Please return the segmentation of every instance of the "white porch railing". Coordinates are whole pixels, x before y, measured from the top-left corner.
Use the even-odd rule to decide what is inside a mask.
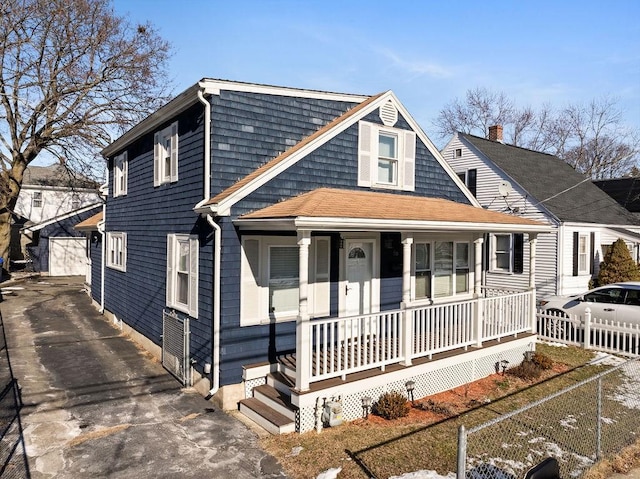
[[[499,294],[493,289],[491,296],[452,303],[425,306],[350,317],[315,320],[298,323],[298,334],[303,334],[308,340],[299,342],[310,349],[306,351],[296,351],[296,389],[307,390],[310,383],[337,377],[345,379],[347,374],[377,368],[384,370],[387,365],[400,363],[409,366],[414,358],[425,357],[431,358],[434,354],[474,345],[481,346],[483,341],[501,338],[535,330],[534,291]],[[311,358],[304,365],[300,358]]]

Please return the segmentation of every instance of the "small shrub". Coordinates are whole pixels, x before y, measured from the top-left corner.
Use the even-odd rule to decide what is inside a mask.
[[[507,374],[521,379],[527,381],[539,378],[542,373],[542,367],[532,361],[524,361],[519,365],[514,367],[507,370],[506,373]]]
[[[408,415],[410,408],[404,395],[395,391],[383,393],[373,406],[372,411],[375,414],[389,420],[400,418]]]
[[[629,250],[626,244],[622,239],[619,239],[613,243],[604,256],[604,260],[601,264],[597,279],[597,283],[601,286],[618,282],[631,281],[636,281],[640,280],[640,270],[637,263],[633,259]]]
[[[553,360],[549,357],[541,353],[535,352],[531,360],[531,361],[538,366],[543,370],[549,370],[553,368]]]

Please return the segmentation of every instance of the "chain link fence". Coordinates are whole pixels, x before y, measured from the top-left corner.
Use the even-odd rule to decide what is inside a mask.
[[[550,456],[559,460],[561,478],[580,478],[599,460],[617,453],[640,438],[640,360],[634,359],[612,368],[598,375],[496,419],[470,429],[460,428],[458,454],[458,479],[515,479],[523,477],[528,469]]]
[[[0,311],[0,477],[8,479],[19,479],[30,478],[20,414],[22,404],[17,381],[14,377],[11,366],[2,316]]]

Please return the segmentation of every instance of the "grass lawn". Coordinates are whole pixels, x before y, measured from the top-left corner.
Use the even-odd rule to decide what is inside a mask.
[[[545,372],[533,383],[508,375],[493,375],[472,384],[416,401],[416,406],[411,409],[409,416],[390,421],[375,416],[350,422],[335,428],[325,428],[319,435],[315,432],[266,437],[262,441],[262,446],[279,460],[291,478],[314,478],[321,472],[331,468],[342,467],[339,478],[366,479],[372,477],[383,478],[419,470],[434,470],[443,475],[456,470],[457,434],[459,426],[463,425],[468,429],[533,402],[603,371],[607,366],[586,365],[593,357],[593,353],[579,348],[538,344],[536,349],[553,360],[554,368]]]

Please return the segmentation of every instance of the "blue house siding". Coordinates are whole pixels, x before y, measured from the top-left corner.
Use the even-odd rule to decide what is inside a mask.
[[[198,319],[191,319],[191,356],[198,361],[199,369],[206,362],[211,362],[212,272],[212,254],[211,227],[193,211],[193,206],[203,199],[203,153],[204,149],[203,120],[203,108],[201,104],[196,104],[178,116],[178,182],[154,187],[153,170],[153,131],[146,135],[128,147],[128,178],[127,195],[117,197],[109,196],[107,203],[106,228],[108,232],[127,232],[127,252],[126,273],[107,267],[105,271],[105,307],[136,330],[157,344],[161,345],[162,325],[162,313],[166,306],[166,295],[167,235],[173,233],[198,235],[200,239],[199,260],[199,304]],[[110,184],[113,184],[112,162],[110,164]],[[172,123],[173,119],[157,129],[161,129]]]
[[[287,150],[300,141],[345,112],[356,103],[239,92],[222,91],[220,95],[212,97],[212,196],[235,183],[238,179],[247,175],[263,164]]]
[[[34,270],[38,272],[48,272],[49,268],[49,239],[57,237],[84,237],[83,233],[75,230],[74,226],[80,222],[98,213],[102,207],[98,206],[92,209],[69,217],[46,226],[38,230],[38,239],[37,244],[27,246],[32,258]]]
[[[91,260],[91,298],[99,304],[101,303],[101,290],[102,278],[101,274],[102,268],[102,249],[103,235],[95,231],[91,233],[89,244],[89,252]]]
[[[224,346],[221,351],[221,385],[241,382],[242,365],[270,360],[274,350],[280,353],[295,349],[295,321],[256,326],[240,327],[240,267],[241,235],[232,225],[229,218],[224,218],[223,243],[222,324],[221,341]],[[263,208],[279,201],[322,187],[331,187],[345,189],[362,189],[357,186],[358,128],[355,124],[246,197],[234,207],[232,213],[234,218],[251,211]],[[468,200],[422,142],[418,138],[416,157],[416,192],[391,191],[395,193],[446,198],[468,204]],[[401,268],[389,269],[382,274],[380,286],[381,310],[398,309],[402,298]],[[331,314],[336,315],[338,311],[338,241],[337,232],[334,236],[332,257],[335,263],[331,265]],[[382,263],[395,250],[400,252],[394,259],[402,265],[402,256],[399,234],[392,236],[393,248],[388,251],[380,244]],[[367,121],[381,123],[377,112],[366,116]],[[400,116],[396,127],[409,129],[407,122]]]

